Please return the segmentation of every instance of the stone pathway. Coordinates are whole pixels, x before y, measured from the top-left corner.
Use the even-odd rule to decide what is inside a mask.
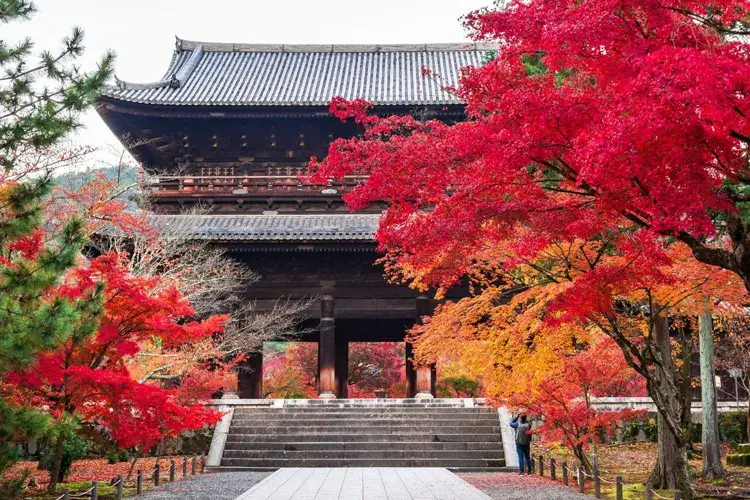
[[[492,500],[488,496],[444,468],[282,468],[235,500]]]
[[[460,477],[480,490],[491,498],[497,500],[546,500],[550,499],[561,500],[581,500],[592,498],[580,493],[575,488],[563,486],[548,479],[533,475],[520,476],[516,473],[459,473]]]
[[[271,472],[222,472],[220,473],[208,473],[171,483],[166,483],[149,491],[144,495],[137,498],[148,500],[232,500],[269,476]]]

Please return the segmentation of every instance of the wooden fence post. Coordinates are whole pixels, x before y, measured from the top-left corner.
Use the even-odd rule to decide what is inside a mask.
[[[153,475],[154,483],[155,486],[159,486],[160,480],[160,468],[158,464],[155,467]]]
[[[654,500],[654,495],[651,485],[647,485],[647,487],[645,495],[646,500]]]
[[[184,479],[187,475],[188,465],[187,466],[188,461],[186,456],[184,456],[183,458],[182,471],[182,475]]]
[[[675,491],[675,493],[674,500],[680,500],[680,495],[679,491]]]
[[[562,465],[562,479],[563,485],[568,486],[568,469],[567,462],[563,462]]]
[[[91,497],[90,495],[91,500],[98,500],[98,482],[93,480],[92,484]]]
[[[581,493],[585,493],[585,480],[583,467],[579,466],[577,470],[577,471],[579,490]]]
[[[200,465],[200,472],[202,475],[205,471],[206,458],[205,455],[203,455],[201,456]]]
[[[191,475],[196,475],[196,460],[197,460],[196,456],[194,456],[192,457],[191,470]]]
[[[124,479],[122,475],[117,476],[116,498],[116,500],[122,500],[123,496],[124,483]]]
[[[594,461],[593,479],[594,485],[594,492],[596,498],[601,498],[601,488],[599,472],[598,467],[598,463],[596,459],[596,455],[594,455],[595,460]]]
[[[171,459],[170,463],[169,476],[169,481],[174,483],[175,479],[175,461]]]
[[[544,475],[544,457],[543,455],[539,455],[539,475],[542,476]]]
[[[623,492],[622,477],[617,475],[616,480],[616,500],[623,500]]]
[[[69,493],[67,488],[64,488],[63,491],[62,500],[69,500]]]
[[[551,457],[550,460],[550,478],[554,481],[556,481],[556,464],[555,459]]]
[[[142,494],[143,490],[143,480],[142,471],[139,467],[139,469],[137,469],[136,482],[136,494],[138,495]]]

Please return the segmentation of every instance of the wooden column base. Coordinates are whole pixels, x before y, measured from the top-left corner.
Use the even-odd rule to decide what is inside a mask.
[[[318,385],[319,399],[336,399],[335,346],[335,326],[333,318],[321,318],[319,347],[318,352],[319,381]]]
[[[238,373],[238,391],[239,398],[246,399],[263,399],[262,385],[263,377],[263,356],[261,352],[250,353],[245,361],[240,365]]]
[[[417,390],[415,398],[420,399],[430,399],[434,398],[433,390],[434,384],[434,365],[419,365],[416,369],[416,374]]]
[[[336,388],[336,396],[344,399],[348,397],[348,371],[349,349],[348,341],[336,338],[335,347],[335,366]]]

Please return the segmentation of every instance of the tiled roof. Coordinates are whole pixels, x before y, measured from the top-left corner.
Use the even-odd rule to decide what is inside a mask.
[[[222,241],[243,241],[266,242],[287,241],[298,242],[331,240],[342,241],[374,241],[374,235],[378,227],[379,215],[375,214],[292,215],[151,215],[148,222],[163,235],[186,235],[195,239]]]
[[[489,45],[469,43],[457,44],[390,45],[252,45],[207,43],[178,40],[172,63],[162,79],[149,84],[136,84],[119,81],[117,86],[106,91],[105,95],[119,100],[159,105],[262,106],[327,106],[333,97],[340,96],[350,99],[362,98],[379,105],[437,105],[460,104],[460,99],[442,88],[457,83],[461,67],[480,65],[493,48]],[[440,79],[423,75],[423,67],[438,74]]]

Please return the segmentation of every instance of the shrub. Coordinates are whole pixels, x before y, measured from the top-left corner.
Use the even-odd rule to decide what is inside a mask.
[[[744,443],[748,441],[747,431],[746,427],[747,421],[747,413],[744,411],[738,411],[720,414],[719,431],[721,441],[729,443],[731,447],[736,447],[740,443]]]
[[[63,445],[61,466],[58,478],[58,482],[63,482],[68,475],[71,467],[74,461],[85,457],[91,448],[91,443],[87,440],[75,434],[71,434],[65,441]],[[55,451],[55,447],[50,443],[41,454],[39,464],[40,469],[46,470],[52,474],[54,466]]]
[[[657,442],[657,427],[655,414],[646,414],[643,417],[624,422],[621,428],[623,441],[628,442],[634,442],[638,440],[638,436],[642,433],[649,442]]]
[[[462,376],[458,376],[456,377],[446,377],[439,380],[437,387],[438,397],[480,397],[480,384],[477,380]]]

